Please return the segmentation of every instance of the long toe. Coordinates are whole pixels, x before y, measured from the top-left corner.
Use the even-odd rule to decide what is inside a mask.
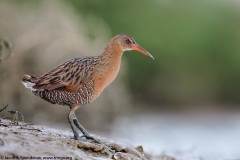
[[[101,144],[101,141],[95,137],[91,135],[87,134],[85,134],[81,136],[81,138],[85,138],[88,139],[93,140],[98,143]]]

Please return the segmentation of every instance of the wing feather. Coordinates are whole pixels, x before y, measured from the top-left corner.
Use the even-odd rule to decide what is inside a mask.
[[[90,63],[87,61],[92,60],[88,58],[76,59],[76,58],[68,61],[62,64],[56,68],[47,73],[37,77],[35,82],[35,86],[33,88],[37,89],[50,90],[65,90],[69,92],[76,92],[80,90],[83,84],[83,82],[87,77],[88,73],[89,74],[88,70],[90,70],[91,66],[87,65]]]

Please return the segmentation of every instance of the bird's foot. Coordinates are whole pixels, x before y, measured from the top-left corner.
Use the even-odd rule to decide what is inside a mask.
[[[111,147],[106,144],[102,143],[104,142],[100,143],[94,143],[93,141],[79,140],[78,147],[80,148],[84,148],[86,150],[91,150],[91,152],[96,152],[96,153],[98,152],[102,154],[104,153],[107,157],[108,156],[111,160],[116,152],[114,151],[116,150],[112,150]]]
[[[89,134],[84,134],[80,137],[83,138],[84,138],[92,140],[100,144],[101,144],[101,141],[93,136],[92,136]]]
[[[83,138],[84,138],[92,140],[98,144],[96,144],[94,145],[102,146],[102,147],[105,153],[106,152],[109,156],[109,158],[112,158],[115,153],[115,151],[110,148],[112,147],[110,147],[99,139],[89,134],[84,134],[80,137]]]

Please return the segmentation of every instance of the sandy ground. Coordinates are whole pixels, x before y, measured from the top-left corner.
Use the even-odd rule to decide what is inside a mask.
[[[49,159],[70,160],[74,159],[79,160],[103,160],[101,159],[142,160],[148,159],[155,160],[174,160],[174,158],[164,155],[156,156],[154,157],[148,154],[144,153],[142,146],[133,147],[132,145],[126,143],[114,141],[109,139],[97,136],[103,144],[99,144],[90,140],[83,139],[81,140],[76,140],[72,139],[72,133],[64,131],[36,125],[19,122],[14,124],[11,120],[0,119],[0,159],[39,159]]]

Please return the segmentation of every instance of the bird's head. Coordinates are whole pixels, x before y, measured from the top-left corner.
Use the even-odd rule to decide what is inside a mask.
[[[136,43],[136,41],[131,36],[124,34],[118,34],[120,35],[116,35],[113,39],[114,42],[115,40],[115,43],[118,43],[118,46],[121,47],[122,51],[125,52],[123,51],[128,51],[135,50],[153,59],[155,58],[146,50]]]

